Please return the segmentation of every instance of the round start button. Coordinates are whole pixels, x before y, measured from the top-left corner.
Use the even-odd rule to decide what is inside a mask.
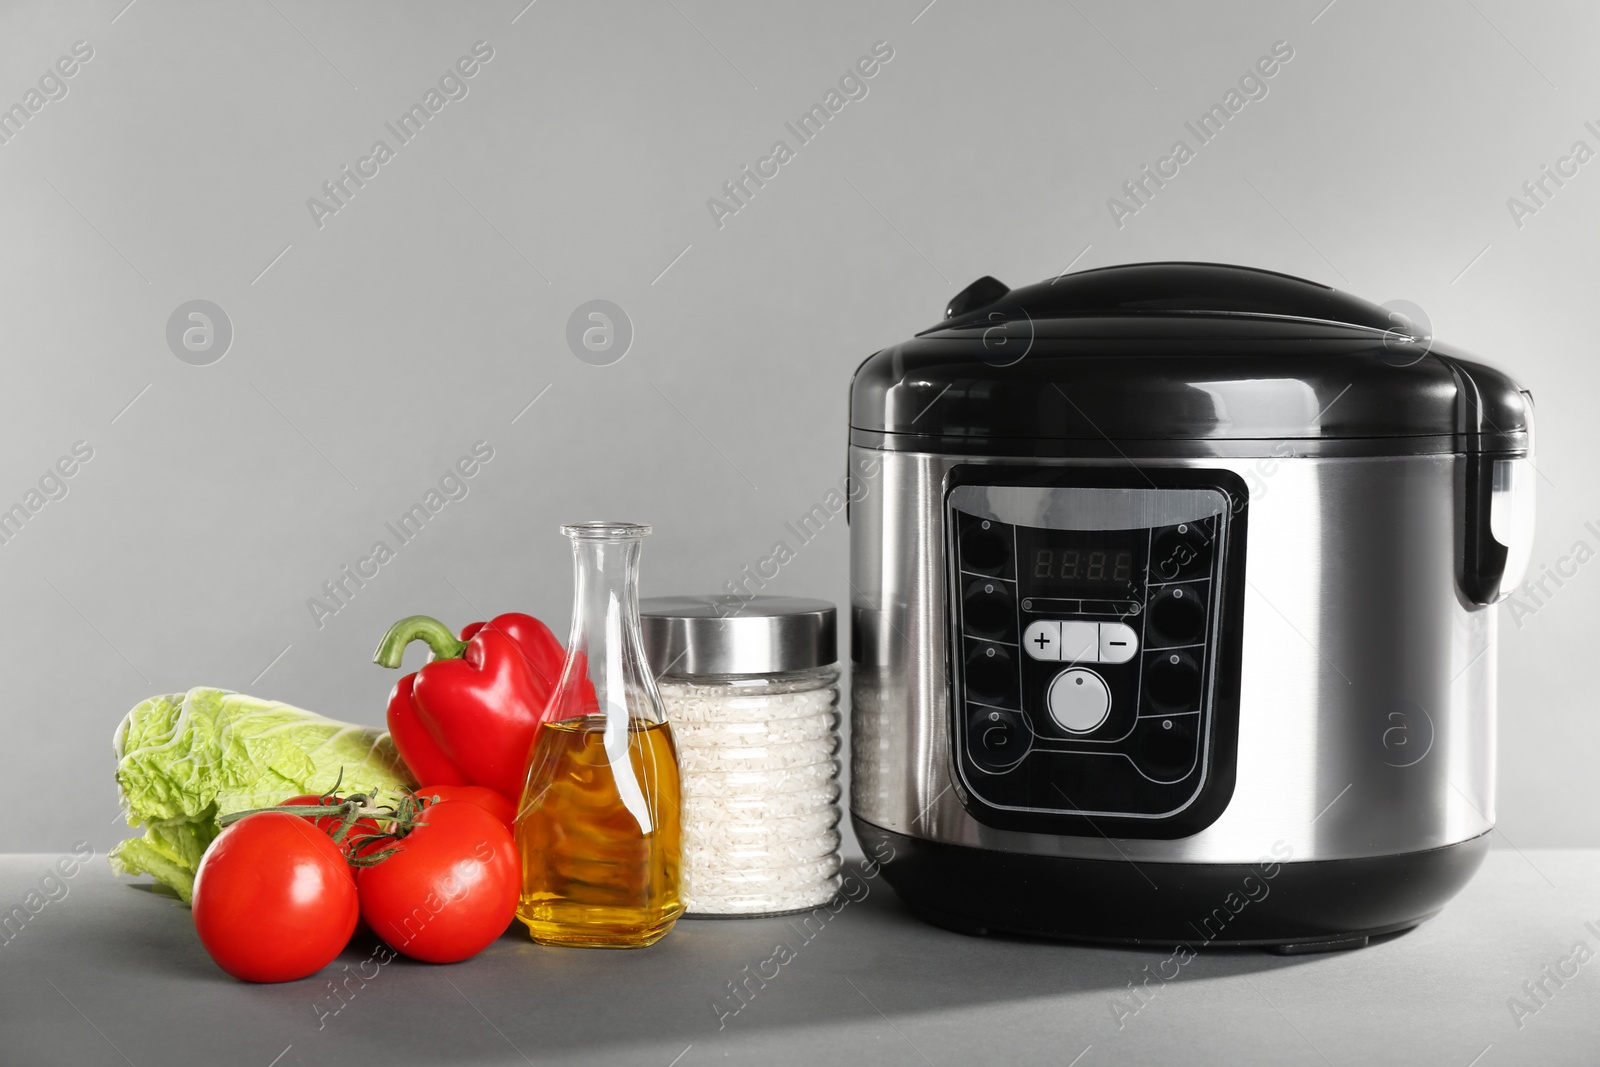
[[[1074,733],[1087,733],[1101,725],[1109,714],[1111,699],[1108,687],[1099,674],[1089,669],[1075,668],[1061,672],[1052,682],[1048,691],[1048,707],[1053,720],[1064,730]]]

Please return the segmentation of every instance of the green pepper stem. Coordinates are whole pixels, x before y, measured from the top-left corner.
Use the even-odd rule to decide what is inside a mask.
[[[396,669],[401,666],[404,649],[413,641],[420,640],[428,645],[436,659],[460,658],[467,644],[457,639],[449,627],[435,619],[424,615],[413,615],[399,620],[384,635],[374,654],[374,662],[383,667]]]

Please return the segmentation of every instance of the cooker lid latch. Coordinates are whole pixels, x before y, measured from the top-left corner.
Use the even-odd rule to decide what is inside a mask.
[[[1010,288],[995,278],[986,275],[973,282],[953,297],[947,306],[945,313],[947,319],[957,317],[991,304],[1011,292]]]

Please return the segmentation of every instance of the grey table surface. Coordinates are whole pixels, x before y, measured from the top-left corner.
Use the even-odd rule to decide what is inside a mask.
[[[1152,978],[1171,950],[1078,946],[960,935],[925,926],[905,912],[881,877],[856,876],[854,898],[824,919],[682,920],[657,947],[627,952],[536,947],[514,928],[476,959],[452,966],[369,962],[340,999],[331,983],[360,973],[373,945],[356,943],[318,976],[264,987],[232,981],[213,965],[194,934],[188,911],[172,899],[113,876],[98,856],[67,880],[46,882],[54,856],[0,856],[0,909],[27,912],[0,936],[0,1064],[238,1064],[255,1067],[307,1064],[590,1064],[690,1067],[703,1063],[1042,1064],[1083,1067],[1115,1064],[1592,1064],[1600,1059],[1600,900],[1600,851],[1492,851],[1476,879],[1441,915],[1417,929],[1353,952],[1291,959],[1245,950],[1203,950],[1169,981]],[[749,988],[742,1001],[730,994],[730,981]]]

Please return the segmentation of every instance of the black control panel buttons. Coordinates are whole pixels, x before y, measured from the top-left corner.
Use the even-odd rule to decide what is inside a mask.
[[[1144,694],[1150,707],[1161,712],[1186,712],[1199,710],[1202,686],[1201,672],[1195,658],[1187,651],[1150,652],[1145,667]]]
[[[1001,772],[1013,767],[1026,756],[1031,746],[1031,733],[1022,715],[1018,712],[972,705],[968,712],[967,747],[973,760],[979,767],[992,772]]]
[[[1204,578],[1209,575],[1214,551],[1214,521],[1206,521],[1181,524],[1156,531],[1153,536],[1150,560],[1150,581],[1155,582],[1174,582]]]
[[[961,569],[973,573],[1007,577],[1012,574],[1012,528],[1007,525],[966,515],[959,539]]]
[[[976,702],[1013,708],[1018,707],[1018,670],[1014,653],[1006,647],[987,642],[969,641],[967,654],[964,665],[964,673],[968,698]]]
[[[966,583],[963,599],[963,622],[966,635],[1015,643],[1017,619],[1015,601],[1008,583],[997,578],[987,579],[979,578]]]
[[[1198,755],[1198,713],[1142,719],[1135,737],[1131,755],[1137,767],[1148,777],[1159,782],[1177,781],[1187,776],[1195,765]]]
[[[1161,588],[1150,601],[1147,616],[1147,646],[1153,648],[1200,644],[1204,640],[1207,612],[1202,584],[1172,585]]]

